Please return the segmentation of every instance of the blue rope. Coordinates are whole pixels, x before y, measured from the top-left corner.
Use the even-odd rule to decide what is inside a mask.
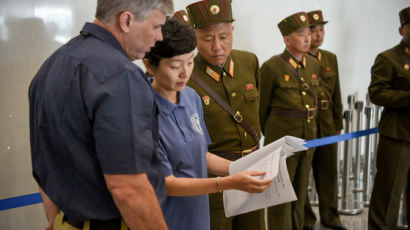
[[[40,193],[33,193],[35,194],[31,194],[14,197],[0,200],[0,211],[25,206],[36,204],[42,202],[42,199]]]
[[[312,148],[326,145],[348,140],[359,137],[373,134],[378,132],[378,128],[371,128],[373,129],[364,130],[355,132],[332,136],[306,141],[305,147]],[[0,200],[0,211],[5,210],[36,204],[41,203],[42,199],[40,193],[31,194],[4,199]]]
[[[330,136],[322,138],[315,139],[307,141],[306,142],[305,147],[310,148],[312,148],[326,145],[336,143],[341,141],[345,141],[351,139],[373,134],[378,132],[378,128],[371,128],[373,129],[369,129],[355,132],[338,135]]]

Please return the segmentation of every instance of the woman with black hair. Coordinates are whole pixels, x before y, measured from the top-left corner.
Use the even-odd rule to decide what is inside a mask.
[[[207,147],[211,142],[204,122],[201,102],[199,97],[193,89],[186,86],[193,69],[194,50],[196,46],[195,32],[190,26],[182,23],[175,18],[170,18],[162,28],[163,40],[158,42],[145,57],[144,62],[147,70],[153,77],[152,87],[155,91],[155,96],[160,109],[159,122],[160,137],[159,150],[162,163],[162,169],[166,177],[166,183],[168,196],[163,208],[164,215],[170,229],[179,230],[186,229],[209,230],[209,209],[208,194],[231,189],[235,189],[253,193],[260,193],[269,187],[272,180],[259,180],[254,176],[263,176],[265,172],[243,172],[228,176],[230,161],[209,153]],[[207,178],[208,172],[225,177]]]

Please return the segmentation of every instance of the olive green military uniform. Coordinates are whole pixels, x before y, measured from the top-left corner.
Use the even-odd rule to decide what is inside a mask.
[[[371,82],[368,89],[370,98],[373,103],[384,107],[379,124],[379,140],[376,163],[377,169],[369,208],[368,227],[369,230],[378,229],[395,229],[397,223],[400,200],[401,195],[407,183],[407,189],[405,194],[409,200],[409,193],[410,177],[409,173],[410,165],[410,58],[410,47],[403,41],[393,48],[383,52],[378,55],[371,70]],[[401,25],[410,27],[410,6],[400,12]],[[407,220],[410,221],[410,205],[407,205]]]
[[[193,75],[197,76],[218,94],[224,101],[228,103],[233,110],[239,112],[241,117],[255,129],[259,136],[261,135],[258,113],[259,109],[259,63],[257,58],[253,53],[237,50],[232,50],[223,66],[217,66],[210,64],[198,53],[194,60],[194,66]],[[230,160],[239,159],[242,155],[242,151],[257,149],[259,143],[256,143],[252,135],[249,133],[205,91],[195,81],[191,80],[187,83],[191,87],[198,93],[201,98],[204,114],[204,118],[212,143],[208,147],[209,151],[217,155],[224,157],[228,155]],[[254,230],[265,229],[264,210],[259,210],[228,218],[227,219],[224,212],[222,192],[215,194],[210,194],[210,208],[211,230]],[[194,28],[198,28],[213,24],[224,22],[232,22],[231,1],[208,0],[191,4],[187,8],[190,23]]]
[[[400,200],[401,195],[410,178],[409,172],[410,164],[410,75],[409,64],[405,64],[392,50],[388,50],[378,55],[371,70],[372,77],[370,85],[368,89],[371,101],[376,105],[380,105],[384,107],[379,125],[379,141],[377,153],[377,168],[369,210],[369,224],[368,229],[394,229],[397,223]],[[402,42],[396,47],[402,54],[407,56],[407,59],[410,63],[410,58],[409,54],[405,52],[406,45]],[[409,187],[407,187],[407,201],[409,198]],[[406,213],[410,213],[409,205]]]
[[[343,129],[342,105],[339,79],[338,72],[337,58],[334,54],[328,51],[319,49],[317,55],[309,54],[317,59],[321,63],[323,72],[321,79],[321,88],[325,86],[326,90],[322,89],[318,98],[320,106],[319,113],[317,120],[318,138],[335,135],[337,130]],[[336,226],[341,224],[338,212],[338,196],[337,147],[337,143],[325,146],[317,147],[314,153],[312,164],[312,168],[319,201],[319,210],[321,223],[330,226]],[[305,216],[305,226],[314,226],[316,218],[311,206],[309,199],[306,199]]]
[[[342,105],[340,87],[337,58],[335,54],[325,50],[319,49],[316,54],[308,53],[313,57],[321,64],[323,73],[320,79],[321,92],[318,98],[320,106],[319,113],[317,117],[318,131],[318,138],[335,135],[337,131],[343,129]],[[319,147],[315,150],[312,162],[312,168],[319,201],[319,210],[321,223],[327,226],[340,226],[341,224],[338,212],[338,198],[337,143]],[[304,226],[312,227],[315,223],[316,217],[312,209],[309,199],[306,199],[305,210]],[[328,21],[323,21],[323,17],[321,11],[317,10],[308,13],[309,18],[311,25],[324,25]]]
[[[271,108],[295,109],[301,111],[316,107],[315,99],[305,91],[303,87],[299,84],[289,67],[280,57],[274,56],[262,65],[261,72],[261,86],[260,117],[261,125],[265,138],[264,146],[286,135],[291,135],[309,140],[316,138],[316,118],[309,119],[306,117],[291,117],[271,114]],[[313,149],[309,149],[287,158],[287,164],[289,175],[296,193],[297,201],[268,208],[268,225],[269,229],[279,229],[290,230],[294,225],[294,229],[301,229],[303,222],[304,203],[306,198],[310,168],[313,155]],[[299,62],[285,50],[283,56],[288,60],[293,60],[293,63],[297,63],[296,68],[298,72],[314,93],[317,94],[319,85],[318,78],[320,71],[320,66],[315,59],[305,54],[303,61]]]
[[[377,153],[377,169],[369,209],[369,216],[368,229],[395,229],[397,223],[400,200],[400,197],[407,183],[407,200],[409,200],[409,187],[410,177],[409,173],[410,165],[410,63],[410,51],[409,44],[403,41],[394,48],[383,52],[377,56],[374,64],[371,70],[371,82],[368,89],[370,98],[373,103],[384,107],[379,125],[379,131],[380,135]],[[401,26],[410,26],[410,7],[400,12]],[[410,213],[409,205],[407,205],[407,215]],[[407,218],[410,221],[409,215]]]
[[[258,113],[259,101],[259,65],[257,57],[253,54],[249,52],[236,50],[232,50],[224,66],[222,67],[209,64],[199,54],[195,57],[193,74],[197,76],[209,86],[231,106],[235,111],[239,111],[243,118],[260,133]],[[207,93],[198,85],[190,79],[188,85],[195,89],[202,99],[204,113],[204,117],[212,142],[208,147],[209,151],[215,153],[224,153],[235,152],[251,148],[257,145],[251,135],[237,122]]]
[[[253,54],[248,52],[236,50],[232,50],[228,57],[227,61],[223,67],[208,64],[199,54],[195,57],[193,74],[197,76],[209,86],[231,106],[235,111],[239,111],[243,118],[260,133],[258,114],[259,100],[258,81],[259,83],[259,65],[257,57]],[[242,150],[250,149],[258,145],[250,134],[237,122],[207,93],[198,85],[190,79],[188,85],[197,91],[202,100],[205,122],[212,141],[208,148],[210,152],[217,154],[237,152],[238,158],[240,158]],[[263,211],[257,211],[237,216],[229,219],[225,217],[222,194],[210,194],[211,223],[211,229],[264,229]]]
[[[317,97],[319,90],[319,79],[321,72],[321,65],[312,57],[305,54],[300,62],[286,50],[280,55],[274,56],[264,63],[261,68],[261,81],[260,120],[262,131],[265,136],[265,145],[270,143],[286,135],[290,135],[308,140],[313,139],[317,137],[317,126],[315,117],[317,110]],[[304,221],[304,205],[306,197],[312,157],[314,149],[309,150],[296,153],[294,156],[288,157],[286,161],[290,179],[297,196],[298,200],[268,208],[268,229],[281,229],[285,230],[302,229]],[[309,26],[306,13],[302,12],[287,17],[278,24],[283,36],[287,36],[293,32]],[[298,72],[301,78],[302,85],[297,79],[291,68]],[[304,111],[306,115],[302,115]]]

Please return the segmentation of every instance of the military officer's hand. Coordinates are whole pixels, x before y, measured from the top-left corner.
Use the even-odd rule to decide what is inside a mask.
[[[257,179],[256,176],[261,176],[265,175],[265,172],[245,171],[247,172],[243,172],[237,173],[231,176],[228,176],[229,181],[225,181],[227,186],[232,186],[231,190],[232,189],[234,189],[243,191],[251,193],[260,193],[267,189],[270,185],[272,181],[272,179],[264,180]],[[222,183],[221,182],[222,188],[222,189],[226,189],[228,188],[224,188],[224,184]]]

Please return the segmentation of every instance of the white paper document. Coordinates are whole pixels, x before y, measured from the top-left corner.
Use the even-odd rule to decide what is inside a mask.
[[[295,152],[306,150],[305,144],[305,140],[290,136],[286,136],[250,154],[231,163],[229,170],[230,175],[244,171],[265,171],[266,173],[261,179],[274,179],[270,187],[262,193],[254,194],[236,190],[227,190],[223,192],[224,207],[226,216],[229,217],[248,212],[288,202],[293,201],[297,199],[289,177],[285,159],[290,156]]]

